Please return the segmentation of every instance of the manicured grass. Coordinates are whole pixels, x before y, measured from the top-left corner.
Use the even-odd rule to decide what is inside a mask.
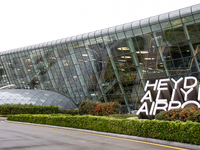
[[[114,115],[104,116],[101,117],[105,117],[119,119],[125,119],[133,117],[137,117],[137,115],[133,114],[112,114]],[[69,116],[72,114],[65,114],[60,113],[56,114],[48,114],[51,116]],[[94,116],[92,115],[71,115],[74,116]]]
[[[119,119],[125,119],[133,117],[137,117],[137,115],[133,114],[111,114],[113,115],[105,116],[106,117],[107,117]],[[61,116],[72,115],[81,116],[79,115],[78,114],[76,111],[78,110],[73,111],[75,112],[76,113],[71,113],[72,111],[70,110],[61,110],[60,112],[62,113],[50,114],[48,115],[55,116]],[[5,114],[7,115],[0,114],[0,117],[6,117],[10,115],[14,115],[12,114]],[[92,116],[90,115],[83,115],[86,116]]]
[[[115,114],[107,116],[110,117],[118,119],[125,119],[133,117],[137,117],[137,115],[135,114]]]

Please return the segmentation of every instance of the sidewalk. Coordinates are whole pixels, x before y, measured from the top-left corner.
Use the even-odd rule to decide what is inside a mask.
[[[190,149],[200,150],[200,145],[195,145],[183,143],[171,141],[162,140],[149,138],[140,137],[134,136],[126,135],[111,133],[95,131],[90,130],[80,129],[65,127],[56,126],[40,124],[28,123],[23,122],[9,121],[6,120],[6,117],[0,117],[0,121],[4,121],[10,123],[14,123],[27,125],[31,125],[45,127],[60,129],[70,130],[74,131],[85,132],[90,133],[103,135],[116,137],[120,138],[124,138],[129,139],[141,141],[154,143],[166,145],[177,147],[185,148]]]

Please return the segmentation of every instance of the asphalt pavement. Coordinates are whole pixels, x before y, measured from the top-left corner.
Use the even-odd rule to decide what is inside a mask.
[[[104,150],[142,150],[140,149],[147,150],[145,149],[152,150],[169,150],[177,149],[181,150],[188,149],[200,149],[200,146],[194,145],[175,142],[160,140],[130,136],[108,133],[92,131],[88,130],[76,129],[64,127],[51,126],[47,125],[42,125],[26,123],[14,122],[6,121],[5,118],[0,117],[0,150],[60,150]]]

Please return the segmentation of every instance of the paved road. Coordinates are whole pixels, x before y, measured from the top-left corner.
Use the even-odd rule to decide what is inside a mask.
[[[29,125],[10,123],[4,121],[0,121],[0,150],[166,150],[181,149],[181,148],[157,144],[139,141],[132,140],[128,139],[102,135],[82,132],[76,131],[72,131],[63,129],[59,129],[44,127]]]

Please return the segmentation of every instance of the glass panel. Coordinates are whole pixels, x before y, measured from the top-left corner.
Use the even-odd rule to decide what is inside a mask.
[[[173,43],[178,42],[184,41],[188,39],[186,38],[183,27],[179,26],[181,27],[173,27],[173,29],[169,29],[164,31],[165,37],[168,42],[173,45]]]
[[[151,27],[152,31],[156,31],[161,29],[160,24],[153,24],[155,25],[151,25]]]

